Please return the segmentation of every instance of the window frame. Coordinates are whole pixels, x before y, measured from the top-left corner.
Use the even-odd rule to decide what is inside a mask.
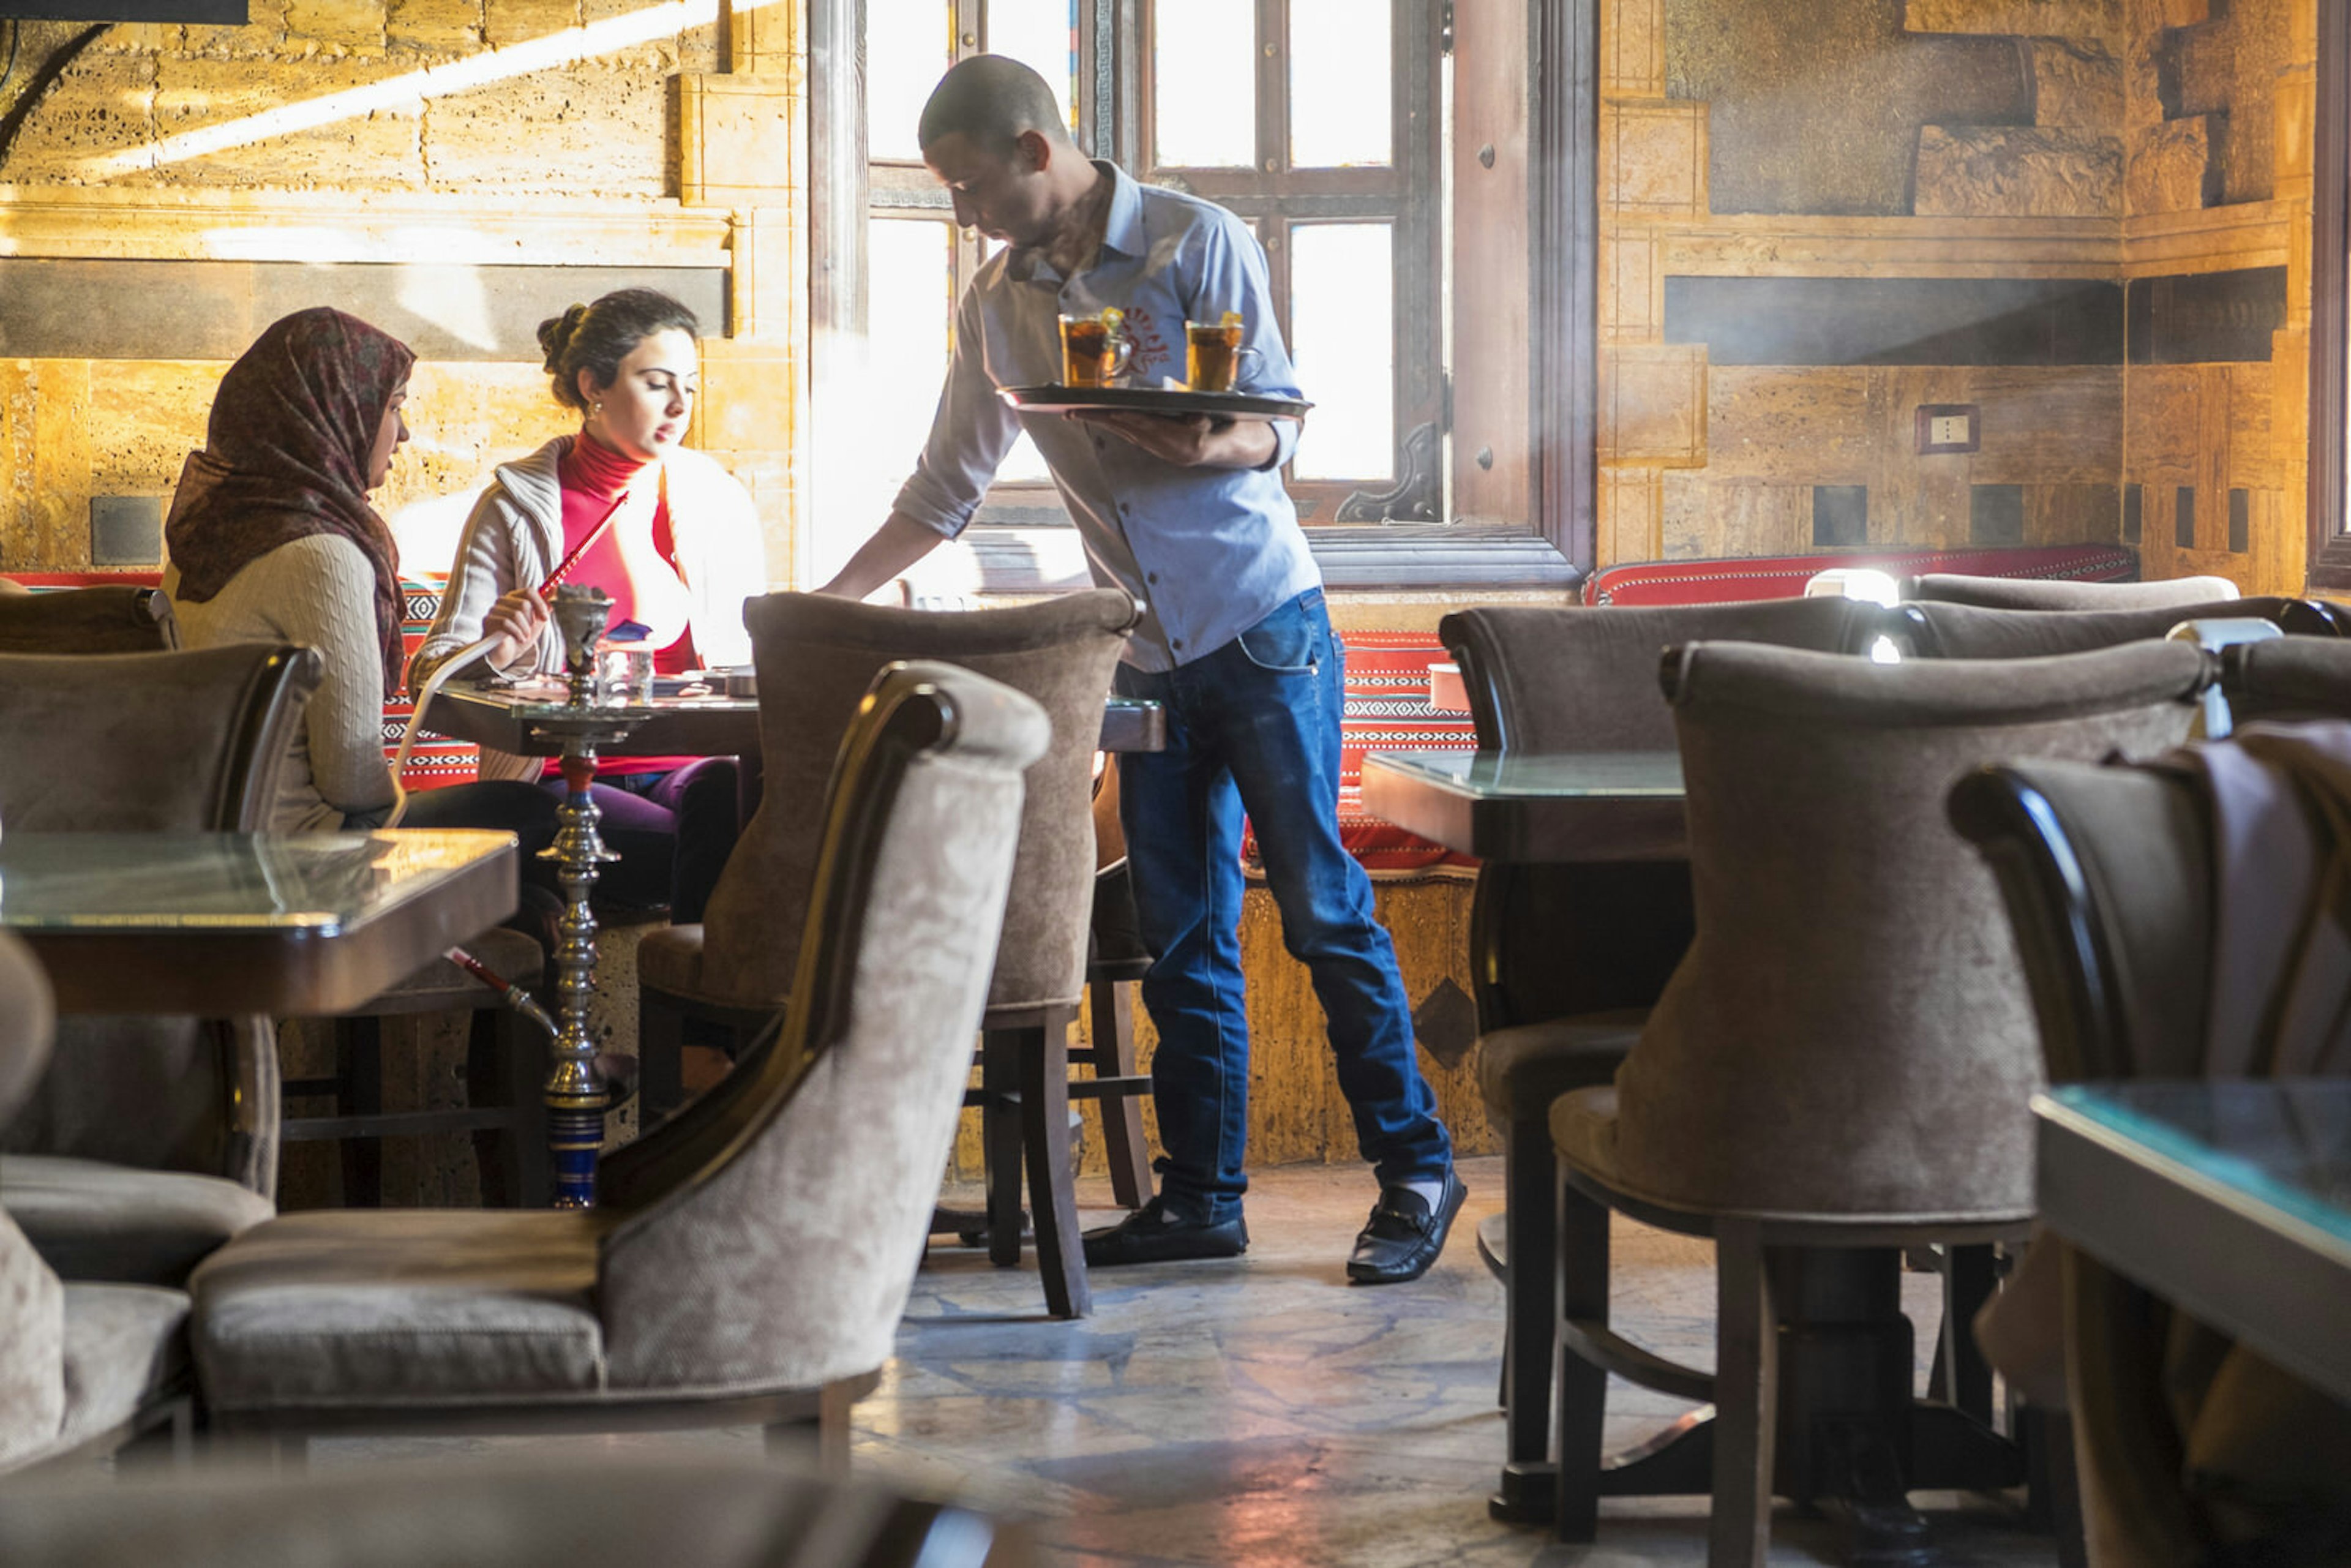
[[[2351,590],[2351,517],[2346,517],[2346,485],[2351,485],[2351,454],[2345,423],[2351,414],[2351,6],[2333,3],[2319,6],[2313,158],[2312,250],[2310,274],[2307,586],[2315,589]]]
[[[1597,183],[1600,0],[1526,0],[1530,96],[1531,428],[1551,435],[1531,444],[1531,516],[1523,526],[1435,523],[1316,524],[1305,533],[1329,587],[1359,590],[1566,590],[1580,584],[1595,561]],[[867,0],[810,0],[811,386],[822,387],[830,341],[862,333],[866,318],[862,226],[869,205],[862,57]],[[1079,0],[1080,145],[1132,169],[1149,128],[1139,62],[1148,59],[1145,0]],[[967,532],[987,592],[1052,592],[1085,583],[1081,554],[1071,549],[1068,528],[976,522]],[[1395,0],[1398,36],[1431,14],[1449,50],[1451,0]],[[963,6],[973,0],[953,0],[957,53],[966,52]],[[1439,381],[1438,430],[1448,433]]]

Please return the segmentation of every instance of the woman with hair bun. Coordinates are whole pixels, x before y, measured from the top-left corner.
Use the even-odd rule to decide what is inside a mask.
[[[556,400],[581,413],[581,428],[497,469],[465,524],[437,620],[409,666],[411,687],[420,686],[444,661],[486,635],[496,638],[473,674],[528,676],[562,671],[562,643],[536,586],[593,534],[565,581],[601,588],[614,600],[611,624],[640,623],[658,673],[749,663],[750,648],[741,612],[746,596],[765,591],[760,527],[748,495],[716,462],[683,445],[698,388],[697,319],[684,304],[655,290],[627,287],[540,323],[538,334]],[[668,902],[674,921],[696,922],[737,835],[737,784],[733,758],[635,758],[603,760],[594,790],[607,841],[623,856],[600,882],[600,893],[639,906]],[[552,776],[552,764],[484,752],[484,777]]]

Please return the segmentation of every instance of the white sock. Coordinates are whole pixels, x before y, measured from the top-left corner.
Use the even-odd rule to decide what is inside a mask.
[[[1442,1178],[1405,1182],[1400,1185],[1421,1197],[1429,1212],[1434,1214],[1441,1202],[1446,1184]]]

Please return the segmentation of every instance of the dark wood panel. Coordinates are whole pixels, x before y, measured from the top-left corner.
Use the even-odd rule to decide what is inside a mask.
[[[2287,268],[2275,267],[2136,280],[2128,286],[2128,354],[2132,364],[2171,364],[2271,361],[2273,333],[2285,326]]]
[[[2121,364],[2124,357],[2124,289],[2116,282],[2079,279],[1818,278],[1672,277],[1665,284],[1665,340],[1706,345],[1709,362],[1719,365],[1920,365],[2040,366]]]

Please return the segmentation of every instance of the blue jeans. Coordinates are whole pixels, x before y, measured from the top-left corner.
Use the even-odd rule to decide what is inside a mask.
[[[1157,956],[1141,988],[1160,1039],[1151,1071],[1162,1145],[1163,1193],[1181,1209],[1217,1221],[1238,1215],[1245,1188],[1249,1047],[1238,930],[1245,885],[1239,858],[1243,811],[1252,824],[1289,953],[1309,966],[1362,1150],[1383,1184],[1441,1178],[1451,1164],[1450,1141],[1417,1062],[1409,1009],[1388,932],[1376,921],[1368,876],[1341,843],[1336,822],[1343,655],[1317,589],[1280,607],[1234,642],[1176,671],[1152,673],[1120,665],[1117,690],[1165,706],[1167,749],[1120,757],[1122,818],[1144,945]]]

